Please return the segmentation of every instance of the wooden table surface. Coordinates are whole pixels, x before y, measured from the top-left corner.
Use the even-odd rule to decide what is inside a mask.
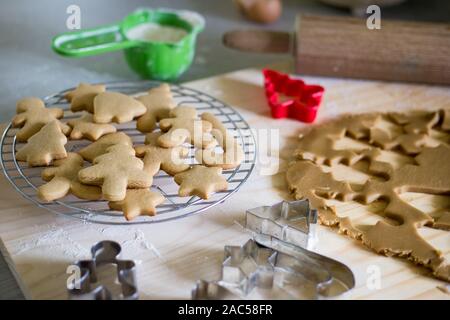
[[[17,193],[2,175],[0,179],[0,227],[1,249],[27,298],[40,299],[66,299],[66,267],[75,260],[90,257],[89,248],[98,241],[108,239],[118,241],[123,247],[123,258],[136,259],[138,266],[138,284],[141,299],[169,299],[190,298],[191,290],[198,279],[212,280],[219,277],[224,245],[242,245],[250,236],[241,226],[246,208],[272,204],[289,197],[284,177],[287,156],[295,143],[298,132],[307,125],[291,120],[275,120],[270,117],[263,93],[261,71],[254,69],[247,69],[188,83],[187,86],[204,91],[234,107],[248,122],[253,129],[278,129],[280,143],[274,145],[263,156],[249,179],[240,190],[224,203],[202,214],[161,224],[136,226],[109,226],[86,223],[50,213],[31,204]],[[450,295],[444,292],[448,284],[430,277],[423,269],[401,259],[389,258],[375,254],[355,241],[338,234],[335,230],[319,226],[317,252],[329,256],[346,264],[354,271],[357,286],[345,296],[352,299],[449,299]],[[321,84],[327,89],[317,122],[333,118],[343,113],[387,110],[434,109],[450,106],[450,89],[445,87],[306,77],[307,82]],[[450,254],[450,237],[448,232],[430,229],[422,233],[426,239],[441,250],[448,258]],[[381,273],[381,288],[372,289],[366,285],[370,274],[370,266],[378,266]],[[338,205],[338,214],[358,211],[364,213],[357,203]],[[275,174],[267,175],[268,158]]]

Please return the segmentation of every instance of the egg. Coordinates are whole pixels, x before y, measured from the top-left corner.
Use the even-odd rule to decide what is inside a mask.
[[[256,22],[261,23],[271,23],[277,20],[280,16],[282,11],[282,7],[281,0],[236,0],[237,3],[242,13],[249,19]]]

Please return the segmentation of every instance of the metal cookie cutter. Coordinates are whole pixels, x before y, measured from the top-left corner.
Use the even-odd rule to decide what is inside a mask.
[[[316,281],[317,287],[318,298],[326,298],[337,297],[354,288],[355,284],[355,280],[354,275],[350,268],[338,261],[300,247],[270,236],[260,234],[258,235],[254,235],[254,240],[259,244],[273,249],[278,252],[295,258],[297,262],[303,265],[315,265],[319,268],[328,272],[332,278],[332,282],[323,281],[323,282]],[[308,280],[312,278],[307,275]]]
[[[222,278],[214,282],[200,281],[192,293],[192,299],[228,299],[232,297],[246,298],[254,288],[274,289],[276,287],[282,289],[283,293],[287,293],[287,298],[296,298],[288,290],[289,285],[295,290],[306,286],[313,289],[314,298],[318,299],[335,298],[355,287],[355,281],[353,273],[350,268],[340,262],[305,249],[312,247],[316,239],[317,211],[310,208],[308,200],[288,202],[284,201],[271,206],[267,206],[251,209],[246,211],[245,227],[253,232],[253,239],[249,240],[242,246],[225,246],[225,254],[222,266]]]
[[[313,248],[316,236],[317,210],[310,208],[309,200],[305,200],[291,201],[292,202],[283,201],[272,206],[263,206],[247,210],[245,218],[245,228],[253,231],[258,234],[262,234],[274,237],[286,242],[291,243],[306,248]]]
[[[76,279],[73,287],[68,289],[69,299],[84,300],[114,300],[118,299],[129,300],[134,300],[138,299],[138,295],[135,274],[136,267],[134,261],[130,260],[119,260],[118,257],[121,251],[121,247],[117,242],[111,241],[100,241],[91,248],[92,259],[88,260],[80,260],[74,264],[79,267],[81,272],[79,279]],[[97,268],[106,264],[115,264],[117,268],[117,279],[122,288],[122,294],[118,296],[114,296],[109,289],[102,285],[92,288],[92,284],[97,283]]]
[[[332,282],[332,277],[328,270],[322,267],[311,259],[304,258],[300,260],[295,257],[258,243],[250,238],[243,246],[226,246],[220,285],[237,289],[242,295],[246,296],[256,287],[268,289],[273,288],[275,281],[280,288],[285,283],[300,279],[314,283],[319,293],[329,284]]]
[[[223,286],[222,286],[217,282],[210,282],[203,280],[198,280],[195,287],[191,293],[192,300],[235,300],[239,299],[239,297]]]
[[[272,287],[273,279],[273,269],[269,262],[269,258],[273,255],[274,251],[273,250],[259,245],[252,240],[248,240],[242,247],[238,246],[225,246],[225,253],[222,268],[222,283],[228,284],[236,288],[246,296],[255,287],[269,288]]]

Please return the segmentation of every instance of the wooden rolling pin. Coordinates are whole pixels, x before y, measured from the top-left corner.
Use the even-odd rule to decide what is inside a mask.
[[[342,17],[299,15],[296,20],[295,33],[292,35],[286,32],[255,30],[239,30],[227,32],[224,36],[223,41],[226,46],[243,51],[277,53],[293,53],[297,73],[314,75],[340,77],[397,81],[415,82],[450,85],[450,23],[430,23],[381,20],[381,29],[371,30],[367,28],[365,19]]]

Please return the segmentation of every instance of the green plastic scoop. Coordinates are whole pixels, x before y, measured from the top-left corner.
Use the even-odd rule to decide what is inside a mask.
[[[171,80],[178,78],[191,65],[195,52],[196,35],[204,29],[204,20],[202,16],[194,12],[188,11],[174,11],[166,9],[142,9],[134,12],[123,19],[120,23],[74,32],[65,33],[57,36],[53,39],[52,46],[53,50],[62,55],[73,57],[81,57],[119,50],[124,50],[126,60],[130,68],[146,79]],[[136,28],[142,29],[141,37],[135,32]],[[165,33],[167,39],[163,38]],[[147,28],[147,35],[144,34]]]

